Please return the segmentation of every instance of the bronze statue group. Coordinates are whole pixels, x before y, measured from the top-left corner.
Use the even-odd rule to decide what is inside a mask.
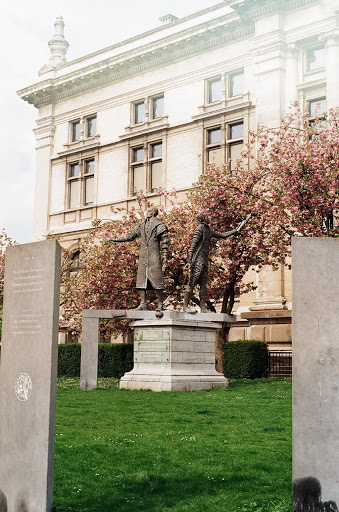
[[[164,307],[163,295],[164,283],[164,274],[167,264],[168,248],[169,242],[167,226],[157,218],[158,214],[158,207],[150,206],[147,211],[145,220],[140,223],[129,236],[115,239],[106,239],[106,243],[116,243],[133,241],[136,237],[140,237],[140,251],[136,283],[136,287],[139,292],[141,299],[138,309],[147,310],[146,293],[150,289],[156,291],[158,303],[156,311],[162,311]],[[237,228],[227,232],[214,231],[210,226],[210,220],[204,212],[197,215],[198,225],[193,234],[192,240],[188,254],[189,278],[184,297],[184,311],[192,314],[196,311],[188,306],[196,285],[200,286],[200,308],[202,313],[207,312],[206,305],[206,286],[208,274],[208,260],[211,238],[224,239],[241,232],[252,215],[248,215]]]

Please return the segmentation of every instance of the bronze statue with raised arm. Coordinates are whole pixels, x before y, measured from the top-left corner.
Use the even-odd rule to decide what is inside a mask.
[[[218,232],[211,229],[209,217],[205,213],[201,212],[196,216],[199,223],[193,234],[192,240],[188,255],[188,263],[190,270],[189,281],[185,291],[184,300],[184,311],[189,312],[195,312],[189,308],[189,303],[196,285],[200,284],[200,304],[201,312],[207,312],[206,305],[206,286],[208,274],[208,258],[211,238],[225,239],[240,232],[251,217],[251,214],[247,216],[245,220],[241,222],[237,228],[227,232]]]
[[[158,208],[151,206],[147,211],[145,220],[139,224],[129,236],[115,239],[105,239],[109,243],[116,243],[133,241],[137,237],[141,238],[138,268],[136,286],[139,292],[141,299],[141,303],[137,309],[143,310],[147,310],[146,295],[147,289],[154,289],[157,295],[158,304],[157,311],[162,311],[163,305],[164,271],[167,265],[168,244],[169,243],[167,226],[157,218],[158,212]]]

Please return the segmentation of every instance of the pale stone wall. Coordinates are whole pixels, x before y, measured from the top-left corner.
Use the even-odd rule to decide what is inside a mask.
[[[163,145],[163,187],[170,189],[186,190],[198,177],[206,162],[206,129],[243,118],[245,132],[261,123],[276,128],[292,101],[298,100],[305,109],[309,100],[326,96],[328,107],[339,105],[339,80],[337,71],[339,63],[339,19],[335,0],[295,1],[290,5],[272,0],[272,8],[252,5],[245,22],[237,12],[243,2],[233,2],[233,8],[222,3],[205,10],[58,67],[52,71],[47,68],[41,72],[42,81],[19,92],[22,98],[38,106],[36,192],[34,233],[37,240],[49,234],[57,235],[65,247],[72,246],[87,233],[94,218],[114,218],[109,206],[114,204],[129,207],[136,201],[129,197],[130,147],[162,139]],[[249,272],[245,279],[256,281],[256,290],[243,296],[236,306],[239,315],[251,311],[287,311],[291,309],[291,274],[285,267],[276,272],[266,269]],[[71,158],[94,156],[96,161],[94,206],[71,211],[66,209],[66,169]],[[271,318],[272,329],[262,322],[254,326],[252,319],[245,319],[241,337],[252,338],[258,336],[283,345],[290,340],[290,328],[286,326],[286,318],[283,312],[279,329]],[[164,118],[137,126],[132,124],[132,103],[158,94],[164,94]],[[93,114],[97,115],[97,135],[91,140],[73,144],[69,143],[70,122]],[[206,104],[206,80],[223,75],[223,99],[215,104]],[[306,67],[307,49],[320,44],[324,45],[326,57],[324,67],[310,71]],[[229,72],[244,69],[244,94],[234,98],[227,97]],[[158,204],[162,200],[152,196],[152,201]],[[46,100],[46,86],[51,96]],[[51,79],[51,88],[45,83]]]

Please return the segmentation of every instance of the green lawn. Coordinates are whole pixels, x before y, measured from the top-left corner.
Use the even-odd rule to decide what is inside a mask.
[[[99,389],[85,392],[79,391],[79,379],[62,378],[58,382],[54,499],[53,512],[291,512],[291,382],[282,380],[233,381],[227,389],[191,393],[118,390],[115,379],[99,379]]]

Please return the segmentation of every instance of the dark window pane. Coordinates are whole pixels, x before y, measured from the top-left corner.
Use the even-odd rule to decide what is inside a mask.
[[[160,97],[152,99],[153,109],[152,115],[153,119],[159,118],[163,116],[164,114],[164,97],[162,96]]]
[[[90,160],[85,162],[85,174],[95,173],[94,172],[94,160]]]
[[[208,102],[211,103],[222,100],[221,99],[221,92],[222,94],[221,85],[221,78],[208,82]]]
[[[221,141],[221,128],[215,128],[217,129],[212,129],[208,131],[208,144],[213,144],[222,142]]]
[[[79,176],[80,172],[80,168],[78,163],[74,164],[71,164],[70,167],[70,177],[75,177]]]
[[[96,117],[90,117],[92,118],[87,118],[87,137],[91,137],[95,135],[96,133]]]
[[[325,66],[325,50],[324,46],[319,48],[314,48],[307,51],[307,70],[310,71],[320,68]]]
[[[318,98],[320,99],[313,100],[309,102],[309,112],[311,116],[312,116],[318,115],[317,116],[324,114],[327,110],[327,105],[326,98]]]
[[[134,105],[134,123],[136,124],[143,123],[145,120],[145,106],[144,102],[141,102]]]
[[[235,73],[230,76],[230,97],[233,97],[244,93],[244,73],[242,72],[240,73]]]
[[[238,124],[231,125],[230,128],[230,139],[240,138],[243,137],[243,123],[236,123]]]
[[[152,145],[152,152],[151,154],[152,158],[161,157],[162,155],[162,143],[157,143]]]
[[[80,122],[78,121],[73,123],[72,124],[72,141],[76,141],[80,140]]]
[[[138,148],[135,148],[133,151],[133,161],[135,162],[144,161],[144,148],[142,147]]]

